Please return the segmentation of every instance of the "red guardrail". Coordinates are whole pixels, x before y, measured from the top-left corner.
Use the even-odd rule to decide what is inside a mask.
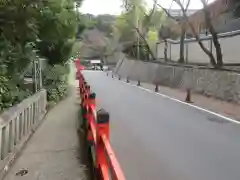
[[[92,151],[94,170],[94,175],[97,180],[125,180],[125,178],[113,150],[109,141],[109,113],[102,109],[96,112],[96,104],[95,99],[96,95],[90,91],[90,86],[86,82],[81,72],[79,70],[76,74],[79,81],[79,88],[81,100],[81,106],[83,122],[82,123],[82,128],[85,129],[89,148],[93,150]]]

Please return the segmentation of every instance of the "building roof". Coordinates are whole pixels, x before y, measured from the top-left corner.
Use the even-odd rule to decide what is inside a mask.
[[[175,17],[179,17],[183,16],[183,13],[181,9],[169,9],[168,11],[171,16]],[[186,13],[188,16],[194,13],[200,9],[188,9],[186,12]]]
[[[100,64],[101,62],[101,60],[90,60],[91,64]]]

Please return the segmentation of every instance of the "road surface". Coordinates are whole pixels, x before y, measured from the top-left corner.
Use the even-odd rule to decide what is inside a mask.
[[[104,108],[110,112],[110,130],[111,142],[127,180],[240,180],[240,125],[235,124],[208,113],[186,105],[171,100],[143,90],[137,87],[131,86],[118,80],[105,75],[103,72],[85,71],[84,74],[88,82],[96,93],[98,106]]]

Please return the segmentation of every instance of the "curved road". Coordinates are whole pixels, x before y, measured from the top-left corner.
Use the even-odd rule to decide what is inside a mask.
[[[157,95],[157,94],[148,92],[136,87],[129,85],[107,76],[104,72],[85,71],[84,74],[88,82],[97,95],[97,105],[103,108],[110,112],[111,131],[110,129],[111,142],[125,175],[127,180],[240,180],[240,126],[213,115]]]

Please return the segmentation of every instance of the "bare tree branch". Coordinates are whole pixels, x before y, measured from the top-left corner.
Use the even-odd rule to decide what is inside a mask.
[[[186,7],[184,8],[185,12],[188,10],[190,3],[191,0],[188,0]]]
[[[170,14],[167,9],[162,6],[159,4],[156,5],[159,6],[167,15],[169,17],[175,21],[177,21],[177,19]]]
[[[143,41],[144,43],[147,47],[147,49],[152,58],[152,59],[156,59],[155,58],[154,54],[149,46],[147,41],[145,37],[141,32],[139,29],[140,28],[135,27],[133,23],[126,19],[126,20],[137,32]]]
[[[202,42],[195,28],[190,22],[187,15],[186,14],[185,10],[184,12],[184,8],[183,6],[180,2],[179,0],[174,0],[179,6],[181,9],[183,13],[183,15],[192,32],[193,32],[193,34],[199,45],[202,49],[209,57],[212,65],[215,67],[217,66],[214,55],[213,56],[212,52],[207,49]]]

